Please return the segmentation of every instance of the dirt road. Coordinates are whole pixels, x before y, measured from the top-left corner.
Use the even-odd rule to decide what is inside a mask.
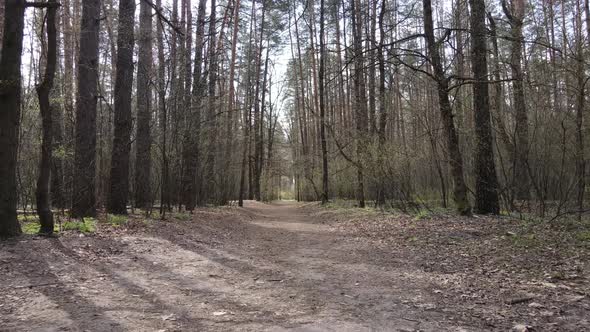
[[[76,234],[53,239],[26,237],[0,245],[0,331],[315,331],[471,331],[506,330],[501,327],[486,324],[486,319],[473,312],[465,312],[439,305],[440,285],[434,285],[420,266],[404,253],[389,252],[335,230],[330,220],[310,216],[310,209],[294,203],[266,204],[250,202],[245,209],[217,209],[198,212],[192,220],[159,222],[82,237]]]

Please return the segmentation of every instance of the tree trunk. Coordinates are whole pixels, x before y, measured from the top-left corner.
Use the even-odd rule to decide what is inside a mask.
[[[462,215],[469,215],[471,210],[467,195],[467,188],[464,180],[463,169],[463,160],[459,145],[459,141],[453,118],[452,109],[449,99],[449,92],[448,79],[445,75],[439,51],[440,44],[436,42],[434,32],[434,26],[433,22],[431,0],[423,0],[424,18],[424,26],[429,55],[437,85],[440,113],[446,138],[446,143],[448,151],[449,165],[451,169],[451,173],[454,183],[453,196],[457,211]]]
[[[320,126],[320,135],[322,154],[322,203],[325,204],[329,201],[329,189],[328,166],[328,155],[325,131],[325,77],[325,61],[326,61],[324,36],[325,32],[324,11],[325,13],[324,4],[324,0],[320,0],[320,53],[319,76],[319,90]]]
[[[515,142],[513,166],[513,180],[511,185],[514,195],[517,200],[530,200],[530,183],[527,170],[529,145],[528,138],[528,118],[524,90],[524,76],[522,68],[523,36],[523,22],[525,11],[525,0],[512,0],[510,9],[507,8],[506,1],[503,0],[501,4],[511,26],[511,57],[510,66],[512,74],[512,82],[514,98],[513,105],[515,116]]]
[[[251,93],[247,93],[243,116],[243,136],[244,134],[242,157],[240,175],[239,195],[238,200],[238,205],[242,208],[245,193],[246,179],[246,169],[247,167],[250,174],[249,162],[250,148],[250,133],[251,121],[250,117],[251,109],[251,102],[252,98]],[[255,33],[255,24],[256,14],[255,16],[256,9],[255,2],[253,2],[251,8],[251,12],[249,28],[249,44],[253,45],[253,37]],[[252,52],[252,47],[249,47],[246,58],[247,64],[246,71],[247,69],[246,90],[251,92],[251,72],[250,68]],[[251,199],[252,193],[252,185],[249,186],[248,198]],[[248,182],[251,183],[251,176],[248,177]]]
[[[157,41],[158,63],[158,109],[159,119],[160,141],[160,148],[162,159],[161,167],[162,169],[160,195],[160,214],[163,219],[166,211],[170,209],[170,190],[169,171],[167,147],[167,118],[168,120],[166,102],[166,82],[165,61],[162,23],[160,21],[157,25]],[[161,9],[161,0],[157,0],[156,6]]]
[[[385,60],[385,21],[384,23],[387,1],[383,0],[382,3],[379,18],[379,30],[380,38],[377,50],[377,55],[379,74],[379,120],[377,132],[379,148],[381,152],[385,148],[386,138],[387,114],[387,110],[386,106],[387,102],[386,89],[386,82],[385,77],[386,73]],[[385,174],[383,174],[378,184],[378,191],[376,201],[376,205],[381,207],[385,205]],[[378,153],[378,166],[380,169],[384,169],[384,157],[383,153]]]
[[[359,203],[359,207],[365,208],[364,178],[363,166],[365,151],[367,147],[367,108],[366,91],[364,70],[364,62],[362,44],[362,20],[360,0],[351,0],[353,37],[354,71],[355,111],[356,122],[357,146],[357,198]]]
[[[75,144],[73,189],[72,217],[96,216],[95,178],[96,130],[98,71],[98,64],[100,13],[100,0],[83,0],[82,16],[80,32],[80,42],[77,84],[78,88],[77,94],[76,107]]]
[[[205,26],[205,18],[206,0],[199,0],[197,17],[195,57],[194,62],[192,98],[189,116],[188,130],[186,134],[184,148],[184,158],[186,162],[184,171],[183,182],[183,202],[187,210],[192,211],[197,201],[198,187],[198,172],[200,161],[200,157],[201,113],[203,104],[202,100],[204,93],[204,78],[202,73],[203,49]]]
[[[207,137],[208,143],[206,177],[206,194],[207,198],[214,197],[214,193],[216,181],[215,163],[216,159],[217,122],[216,92],[216,83],[218,66],[217,59],[216,34],[216,0],[211,0],[211,11],[209,19],[209,68],[208,95],[207,99],[208,103],[207,124]]]
[[[41,225],[39,233],[49,235],[53,233],[54,223],[53,214],[51,209],[50,190],[50,184],[52,161],[53,135],[53,125],[52,106],[50,100],[50,95],[53,85],[56,67],[57,49],[56,16],[56,7],[51,6],[47,10],[46,24],[47,40],[47,52],[45,70],[43,79],[37,87],[37,92],[39,100],[40,112],[42,119],[42,133],[41,156],[36,192],[36,202],[39,219]],[[56,0],[49,0],[48,3],[55,4]]]
[[[2,49],[3,34],[4,26],[5,7],[5,1],[0,1],[0,53]]]
[[[108,212],[116,214],[127,214],[127,202],[129,190],[129,164],[130,142],[132,126],[132,110],[131,110],[133,79],[134,22],[135,6],[135,0],[119,0],[119,6],[116,73],[114,109],[115,113],[113,149],[112,147],[110,190]],[[141,1],[141,5],[143,9],[145,1]]]
[[[256,57],[255,73],[256,77],[254,100],[253,125],[254,136],[254,155],[253,180],[253,198],[259,201],[261,199],[260,192],[260,185],[261,171],[259,164],[261,142],[261,131],[262,125],[260,122],[260,99],[261,89],[264,89],[264,86],[261,86],[261,72],[264,37],[265,29],[265,22],[266,6],[264,0],[261,5],[262,15],[259,36],[259,41]]]
[[[261,184],[261,178],[263,170],[264,162],[263,164],[264,154],[264,115],[266,112],[266,102],[268,74],[268,66],[270,58],[270,39],[267,44],[263,74],[263,81],[261,86],[262,92],[261,103],[261,107],[258,121],[259,123],[258,130],[259,128],[258,139],[255,146],[256,154],[256,170],[257,168],[256,177],[256,192],[260,201],[262,199]]]
[[[2,46],[0,57],[0,82],[4,82],[0,87],[0,161],[0,210],[0,237],[18,236],[21,232],[20,224],[17,219],[16,207],[17,203],[16,170],[21,103],[21,75],[20,71],[23,37],[25,0],[5,0],[4,19]]]
[[[141,1],[140,8],[140,22],[138,44],[137,98],[137,145],[135,169],[135,206],[141,208],[148,208],[151,204],[151,143],[150,122],[152,113],[151,106],[151,91],[152,57],[152,9],[145,1]]]
[[[499,214],[498,185],[495,167],[494,153],[492,143],[492,133],[490,119],[487,56],[487,30],[485,24],[485,0],[470,0],[471,10],[470,18],[472,34],[472,69],[475,80],[473,86],[474,120],[476,140],[475,157],[475,212],[483,214]]]
[[[229,76],[229,88],[227,114],[227,134],[226,145],[225,168],[226,176],[223,177],[224,196],[222,199],[222,204],[226,204],[231,197],[232,191],[234,187],[233,172],[231,172],[231,161],[234,149],[233,148],[234,141],[233,128],[234,103],[235,95],[235,86],[234,82],[235,78],[235,70],[237,58],[237,50],[239,26],[239,22],[240,0],[236,0],[234,5],[233,22],[232,40]]]
[[[579,90],[578,99],[577,125],[578,133],[577,137],[578,143],[578,173],[579,180],[578,187],[578,210],[579,208],[578,218],[580,221],[583,212],[584,204],[584,198],[586,182],[585,179],[585,167],[586,167],[584,151],[583,122],[583,116],[585,105],[585,85],[588,84],[589,77],[584,80],[583,75],[584,72],[583,67],[583,62],[579,62],[580,70],[578,70],[578,74],[580,75],[578,83],[580,91]],[[586,34],[586,38],[589,48],[590,46],[590,0],[585,0],[585,4],[584,8],[585,12]],[[579,49],[585,49],[581,44]],[[582,57],[581,53],[579,57]]]

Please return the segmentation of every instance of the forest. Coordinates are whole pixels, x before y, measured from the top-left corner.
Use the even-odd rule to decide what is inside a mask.
[[[196,248],[203,240],[235,246],[236,254],[282,253],[306,246],[323,253],[332,249],[323,241],[337,241],[323,232],[340,233],[353,256],[368,249],[382,265],[388,251],[403,256],[417,249],[425,263],[438,254],[447,259],[486,280],[490,270],[515,272],[514,280],[530,280],[529,270],[574,282],[566,287],[575,295],[560,299],[571,307],[571,324],[552,325],[557,316],[532,314],[541,330],[585,330],[590,324],[581,312],[590,308],[589,298],[590,206],[587,193],[588,117],[590,82],[590,0],[105,0],[0,0],[0,240],[0,264],[17,284],[19,272],[46,275],[53,267],[44,253],[59,252],[66,257],[93,245],[98,259],[117,255],[129,246],[142,254],[136,239],[166,239],[168,247],[152,244],[163,256],[169,249],[182,261],[180,250],[209,257],[207,261],[225,264],[219,253],[208,256]],[[464,326],[482,330],[533,330],[516,312],[511,322],[482,323],[481,315],[445,320],[420,305],[405,310],[411,330],[439,331]],[[198,327],[187,315],[176,312],[163,321],[181,329],[217,330],[217,320]],[[541,312],[545,305],[532,290],[507,302]],[[77,325],[92,330],[149,330],[157,325],[122,325],[113,317],[112,325]],[[275,330],[277,320],[228,325],[228,330]],[[355,325],[352,318],[337,330],[388,329],[389,318],[366,325]],[[11,266],[12,262],[29,259],[51,267],[47,270]],[[354,296],[353,311],[368,302],[377,302],[375,293]],[[350,242],[356,236],[379,242],[371,250]],[[215,320],[230,315],[245,319],[236,308],[214,311]],[[331,325],[312,312],[310,318],[321,331]],[[467,253],[454,256],[447,243],[454,240]],[[17,330],[40,328],[44,325],[11,325],[13,320],[0,321]],[[482,257],[498,257],[497,264],[486,270]],[[71,317],[84,320],[61,296]],[[260,242],[273,233],[274,245],[267,248]],[[289,276],[268,277],[265,283],[289,280]],[[512,254],[506,243],[519,247],[520,258]],[[25,245],[28,257],[12,252]],[[237,263],[232,268],[259,276]],[[323,275],[330,274],[330,264],[321,266]],[[542,287],[560,289],[553,280]],[[56,273],[51,285],[64,283]],[[287,321],[298,321],[284,308]],[[172,277],[161,270],[161,281]],[[338,308],[341,320],[350,317]],[[398,287],[379,281],[385,289]],[[94,266],[99,276],[109,273]],[[512,284],[506,291],[523,290]],[[277,229],[296,234],[289,238]],[[424,291],[426,281],[414,287]],[[427,325],[412,325],[414,318]],[[347,260],[342,252],[334,260]]]
[[[164,4],[140,0],[137,14],[134,1],[72,2],[6,2],[3,12],[2,76],[2,128],[1,235],[19,234],[16,210],[37,209],[44,232],[52,233],[53,209],[74,218],[95,217],[100,210],[125,215],[130,207],[163,213],[175,209],[191,211],[199,206],[232,204],[246,199],[264,201],[287,198],[303,201],[356,200],[360,208],[368,204],[407,211],[422,205],[454,209],[459,215],[527,213],[543,217],[585,213],[585,116],[590,36],[588,4],[577,1],[550,3],[520,0],[491,2],[440,1],[436,3],[409,1],[330,1],[317,3],[290,1],[173,2]]]

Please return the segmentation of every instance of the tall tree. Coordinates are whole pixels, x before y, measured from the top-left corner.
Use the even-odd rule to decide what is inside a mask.
[[[233,174],[231,171],[231,163],[234,143],[233,122],[234,122],[233,117],[235,112],[234,108],[235,90],[235,76],[237,57],[238,34],[240,25],[239,15],[241,0],[235,0],[233,18],[231,54],[229,65],[229,90],[227,104],[227,132],[225,158],[225,175],[222,179],[222,189],[224,193],[221,202],[222,204],[226,204],[231,195],[234,184]]]
[[[5,11],[5,1],[0,1],[0,52],[3,38],[4,19]]]
[[[511,0],[509,9],[506,0],[502,0],[502,7],[511,27],[511,57],[510,66],[512,74],[513,100],[513,105],[515,117],[515,135],[513,162],[513,177],[511,190],[514,190],[515,198],[519,200],[526,200],[530,199],[530,185],[529,176],[527,171],[528,163],[529,146],[528,133],[528,116],[526,106],[524,83],[524,76],[522,67],[523,41],[523,23],[525,11],[525,0]]]
[[[183,203],[188,211],[192,211],[197,201],[197,196],[199,191],[198,182],[198,172],[200,164],[200,153],[201,115],[203,104],[202,99],[204,95],[204,78],[202,73],[203,55],[203,49],[205,29],[206,0],[199,0],[197,19],[194,62],[193,75],[192,81],[193,87],[191,94],[191,102],[188,117],[187,131],[185,135],[185,141],[183,147],[183,157],[185,164],[183,178]]]
[[[82,0],[82,14],[79,45],[77,87],[75,141],[72,214],[75,217],[96,216],[95,182],[96,140],[96,117],[97,103],[99,35],[100,17],[100,0]]]
[[[169,171],[167,147],[167,122],[168,118],[166,100],[166,62],[164,52],[164,37],[163,24],[160,20],[157,25],[156,36],[157,41],[158,73],[158,107],[160,138],[160,148],[162,161],[161,166],[162,171],[160,189],[160,213],[163,219],[165,215],[166,210],[170,208],[170,190]],[[156,4],[157,8],[161,8],[161,0],[157,0]]]
[[[362,20],[363,22],[360,0],[351,0],[353,39],[354,75],[353,79],[355,100],[355,112],[357,143],[356,141],[357,155],[357,198],[360,207],[365,207],[364,176],[363,166],[364,157],[367,146],[367,106],[366,89],[364,69],[364,60],[362,44],[363,33]]]
[[[0,237],[18,236],[21,232],[20,224],[17,219],[17,180],[16,171],[21,105],[21,73],[20,73],[24,23],[25,0],[5,0],[2,46],[0,57],[0,99],[0,161],[0,210]]]
[[[150,83],[152,71],[152,9],[146,1],[141,1],[140,10],[140,22],[138,42],[138,61],[137,84],[137,138],[135,166],[135,206],[142,208],[148,207],[151,203],[151,143],[150,122],[152,113],[151,106],[151,85]]]
[[[324,204],[328,202],[329,196],[329,185],[328,162],[328,155],[325,128],[326,124],[325,123],[326,94],[325,89],[325,63],[326,59],[325,40],[325,21],[324,14],[325,16],[324,0],[320,0],[320,53],[319,76],[319,99],[320,117],[320,135],[322,155],[322,203]]]
[[[472,49],[472,69],[474,78],[473,89],[474,120],[476,141],[475,148],[475,212],[483,214],[499,214],[498,186],[492,142],[492,134],[489,101],[488,71],[487,64],[487,31],[485,23],[486,12],[484,0],[470,0],[471,11],[470,18],[472,37],[471,35]]]
[[[460,214],[465,215],[470,214],[471,210],[467,195],[467,189],[463,175],[463,161],[458,138],[453,119],[452,109],[449,99],[449,78],[445,75],[440,55],[439,50],[444,39],[439,42],[435,40],[431,0],[423,0],[424,18],[424,27],[430,62],[432,66],[437,87],[440,113],[446,138],[446,143],[448,152],[449,164],[454,183],[453,196],[457,210]]]
[[[63,0],[61,10],[63,43],[63,51],[62,55],[63,59],[62,91],[63,99],[63,115],[64,141],[63,150],[68,152],[73,150],[74,136],[74,121],[75,117],[74,102],[74,98],[75,86],[74,82],[75,38],[76,33],[73,24],[76,24],[72,9],[72,3],[78,4],[78,0],[71,1],[69,0]],[[73,166],[71,162],[68,158],[64,158],[63,163],[64,168],[63,173],[63,183],[60,194],[64,197],[62,202],[55,202],[56,206],[63,208],[69,207],[71,202]],[[53,192],[59,188],[52,188]]]
[[[54,129],[52,107],[56,107],[54,101],[53,106],[50,97],[56,70],[57,52],[56,15],[57,6],[50,6],[47,10],[46,22],[47,44],[47,53],[46,58],[45,71],[43,79],[37,87],[37,92],[39,100],[40,112],[42,119],[42,135],[41,158],[37,183],[36,196],[37,211],[41,225],[39,233],[44,234],[52,234],[54,226],[53,214],[51,209],[50,188],[50,181],[52,164],[53,134]],[[56,0],[49,0],[48,4],[56,5]]]
[[[217,127],[218,123],[217,120],[216,85],[218,65],[217,59],[216,34],[216,0],[211,0],[211,11],[209,19],[209,50],[208,95],[207,100],[208,104],[207,121],[207,137],[208,142],[207,146],[206,175],[206,194],[208,198],[214,197],[214,193],[216,180],[215,164],[216,154]]]
[[[585,179],[586,173],[586,166],[584,150],[584,138],[583,134],[584,126],[584,108],[586,104],[585,97],[586,86],[589,83],[590,77],[583,78],[584,72],[583,68],[584,64],[582,61],[578,61],[578,86],[579,90],[578,95],[577,130],[578,128],[577,139],[578,143],[577,148],[578,159],[577,168],[579,182],[578,183],[578,195],[577,199],[579,213],[578,214],[578,219],[581,220],[582,215],[584,208],[584,199],[586,187],[586,183]],[[590,48],[590,0],[585,0],[584,10],[585,12],[586,34],[586,39],[588,46],[586,49]],[[583,60],[584,59],[582,51],[584,48],[582,44],[581,33],[578,42],[579,60]]]
[[[263,46],[265,30],[267,6],[265,0],[263,0],[261,4],[261,19],[258,43],[258,47],[256,51],[256,57],[255,74],[256,79],[254,97],[253,126],[254,135],[253,136],[254,140],[253,173],[251,178],[252,184],[252,191],[255,199],[260,201],[261,197],[260,187],[261,171],[259,162],[262,151],[262,141],[261,132],[262,125],[261,121],[260,108],[261,103],[260,99],[261,91],[265,89],[264,85],[261,81],[261,74],[263,51]],[[262,75],[265,79],[267,75]]]
[[[108,212],[116,214],[127,214],[127,202],[129,190],[129,156],[131,140],[132,118],[131,101],[132,103],[133,69],[134,28],[135,0],[120,0],[119,5],[116,72],[114,110],[115,110],[113,147],[111,161],[110,190]],[[146,2],[142,1],[142,5]]]

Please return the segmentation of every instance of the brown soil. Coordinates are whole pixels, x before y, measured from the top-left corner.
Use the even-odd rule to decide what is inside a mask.
[[[427,331],[506,331],[518,325],[529,325],[537,331],[590,331],[590,309],[587,250],[516,249],[507,245],[516,223],[501,220],[444,218],[418,221],[402,216],[381,216],[331,212],[311,204],[282,203],[270,204],[248,202],[246,208],[200,209],[189,222],[177,219],[160,222],[132,221],[124,227],[101,225],[96,234],[85,236],[70,232],[57,238],[24,237],[0,244],[0,330],[5,331]]]

